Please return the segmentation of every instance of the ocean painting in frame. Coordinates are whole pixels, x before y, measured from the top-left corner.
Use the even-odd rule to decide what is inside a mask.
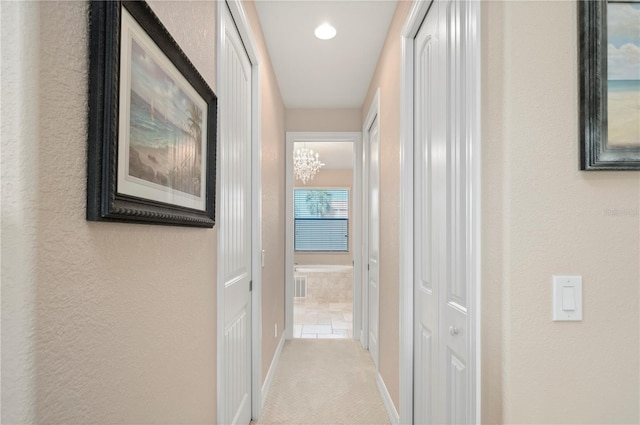
[[[122,17],[120,68],[120,115],[118,149],[118,168],[117,191],[122,194],[202,211],[206,209],[206,164],[207,104],[193,88],[124,7]]]
[[[621,146],[640,147],[640,2],[626,1],[608,1],[607,7],[607,144],[612,147]]]
[[[115,222],[208,228],[215,227],[217,116],[217,97],[206,81],[148,4],[143,0],[127,1],[89,1],[89,64],[87,158],[87,193],[86,216],[88,221]]]

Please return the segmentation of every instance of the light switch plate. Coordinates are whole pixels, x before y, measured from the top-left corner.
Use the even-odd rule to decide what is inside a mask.
[[[553,321],[582,321],[582,276],[553,276]]]

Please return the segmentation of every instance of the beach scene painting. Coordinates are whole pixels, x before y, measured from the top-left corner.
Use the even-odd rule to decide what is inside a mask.
[[[123,45],[128,47],[121,52],[122,79],[121,83],[119,161],[118,168],[118,192],[138,197],[201,210],[205,210],[206,187],[206,130],[207,104],[144,31],[128,14],[123,13]]]
[[[609,1],[607,5],[607,81],[608,92],[607,99],[608,139],[608,146],[640,146],[640,2],[626,1]]]

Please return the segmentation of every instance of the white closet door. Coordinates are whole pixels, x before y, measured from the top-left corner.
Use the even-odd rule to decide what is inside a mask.
[[[467,187],[466,126],[464,114],[463,60],[464,50],[461,41],[461,26],[465,5],[464,1],[442,0],[433,3],[415,39],[414,166],[415,175],[414,198],[415,213],[414,276],[415,311],[414,336],[414,422],[422,424],[449,424],[468,423],[471,391],[468,376],[469,348],[467,290]]]
[[[224,65],[222,74],[219,101],[220,131],[219,149],[220,183],[220,199],[218,229],[220,240],[218,258],[219,273],[224,282],[224,346],[221,353],[223,357],[223,389],[225,396],[223,410],[224,424],[249,424],[251,416],[251,224],[251,65],[230,12],[225,6],[223,22],[222,40]]]
[[[415,261],[414,282],[415,317],[414,352],[415,363],[414,370],[414,423],[423,424],[441,423],[435,410],[440,403],[438,383],[438,297],[440,286],[438,261],[440,256],[439,243],[440,219],[438,208],[442,203],[442,192],[439,188],[438,173],[442,175],[443,131],[442,119],[444,108],[439,107],[442,95],[439,83],[440,73],[438,67],[439,60],[438,21],[438,3],[433,3],[415,40],[415,100],[414,159],[415,163],[414,198],[415,217],[414,224],[415,239],[414,248]]]
[[[450,0],[439,3],[442,10],[439,17],[443,22],[442,31],[446,31],[446,45],[442,47],[446,62],[444,70],[447,76],[446,93],[447,105],[446,114],[446,138],[447,158],[445,183],[446,207],[442,229],[447,229],[442,241],[446,254],[444,260],[440,262],[444,285],[439,295],[439,305],[441,342],[440,357],[442,363],[441,386],[444,390],[445,422],[451,424],[468,424],[471,416],[469,406],[473,389],[469,386],[469,353],[468,286],[470,276],[467,276],[468,246],[470,214],[468,207],[468,195],[469,191],[467,175],[470,171],[467,148],[469,146],[470,122],[465,115],[466,108],[465,63],[467,51],[463,41],[463,25],[466,19],[467,1]]]

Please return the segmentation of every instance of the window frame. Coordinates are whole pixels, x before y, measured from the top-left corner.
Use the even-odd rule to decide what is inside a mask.
[[[293,199],[293,250],[294,254],[335,254],[339,255],[351,253],[351,242],[350,240],[352,236],[351,228],[352,204],[352,187],[348,186],[322,187],[324,186],[313,187],[295,186],[293,189],[292,201]],[[296,250],[296,222],[297,220],[295,211],[296,203],[296,190],[312,191],[346,191],[348,200],[346,219],[327,218],[326,220],[346,220],[346,229],[347,233],[346,250]]]

